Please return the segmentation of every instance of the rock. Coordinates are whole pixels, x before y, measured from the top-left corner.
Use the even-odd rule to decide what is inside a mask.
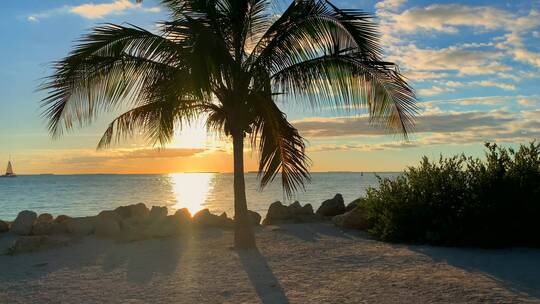
[[[332,199],[326,200],[322,203],[320,207],[317,209],[316,214],[322,216],[333,216],[337,215],[342,214],[345,212],[345,208],[344,201],[342,195],[338,193]]]
[[[267,215],[263,222],[263,225],[270,225],[282,223],[290,223],[309,222],[316,221],[320,220],[320,217],[315,215],[312,208],[311,204],[307,204],[303,206],[297,201],[292,204],[288,206],[284,206],[281,202],[278,201],[271,204],[268,211]]]
[[[38,221],[34,223],[32,230],[32,235],[46,235],[57,234],[66,233],[67,231],[67,225],[64,223],[59,223],[52,221],[46,222],[48,221]]]
[[[114,220],[118,222],[122,220],[122,218],[117,212],[109,210],[103,210],[105,211],[101,211],[97,216],[97,218],[101,219],[105,219],[106,218]]]
[[[54,222],[58,223],[62,223],[69,219],[70,219],[72,218],[66,215],[60,215],[58,216],[54,219]]]
[[[120,235],[121,229],[119,223],[117,219],[111,216],[98,216],[95,221],[95,226],[94,235],[101,237],[116,237]]]
[[[53,216],[49,213],[42,213],[37,217],[37,221],[40,222],[52,222],[53,220]]]
[[[7,222],[0,220],[0,233],[4,233],[9,231],[9,224]]]
[[[269,208],[265,219],[263,222],[264,225],[268,225],[273,224],[282,220],[287,220],[292,218],[292,213],[290,209],[279,201],[275,201],[277,202],[272,203]]]
[[[289,208],[294,209],[301,209],[302,207],[300,203],[298,202],[300,201],[296,201],[289,205]]]
[[[93,233],[95,229],[96,219],[98,217],[78,217],[76,218],[72,218],[65,221],[67,228],[68,233],[81,236],[88,235]]]
[[[251,221],[254,226],[259,226],[261,222],[261,215],[258,213],[254,211],[250,210],[248,210],[248,213]]]
[[[226,213],[223,213],[219,216],[213,215],[215,214],[210,213],[208,209],[203,209],[196,213],[193,217],[193,223],[199,226],[206,227],[230,228],[234,227],[234,221],[227,217]]]
[[[140,204],[136,204],[125,206],[121,206],[115,209],[114,212],[116,212],[120,217],[124,219],[132,217],[144,217],[148,216],[149,212],[150,212],[146,205],[142,203],[138,203]]]
[[[161,207],[159,206],[152,206],[152,207],[149,213],[149,217],[150,221],[151,221],[161,220],[168,216],[168,211],[166,206]]]
[[[13,223],[11,227],[11,231],[16,234],[21,235],[28,235],[31,233],[33,224],[37,217],[36,213],[32,211],[24,210],[19,213],[17,217]]]
[[[178,216],[185,219],[190,220],[191,218],[191,214],[187,208],[181,208],[183,209],[179,209],[173,214],[176,216]]]
[[[364,199],[365,198],[359,198],[351,202],[345,207],[345,211],[347,212],[352,210],[360,204]]]
[[[21,236],[15,240],[11,246],[8,250],[9,254],[13,255],[21,253],[30,252],[46,249],[63,245],[67,243],[67,241],[62,239],[55,238],[48,236]]]
[[[363,205],[358,205],[352,210],[340,215],[334,216],[332,220],[335,225],[340,228],[357,229],[363,230],[371,228],[371,225],[368,218],[366,209]]]

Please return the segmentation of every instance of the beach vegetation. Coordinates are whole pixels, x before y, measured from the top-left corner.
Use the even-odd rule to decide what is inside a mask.
[[[441,156],[438,161],[431,161],[425,156],[418,166],[409,168],[400,176],[394,179],[386,178],[380,180],[378,187],[369,189],[362,204],[366,207],[371,226],[370,233],[377,238],[389,241],[426,243],[440,245],[497,246],[540,246],[540,167],[540,142],[531,142],[516,149],[500,147],[496,144],[486,144],[486,154],[484,159],[469,157],[462,155],[445,158]]]

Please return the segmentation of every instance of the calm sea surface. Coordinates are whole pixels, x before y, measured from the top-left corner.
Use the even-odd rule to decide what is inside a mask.
[[[229,216],[233,216],[233,174],[209,173],[180,173],[164,175],[59,175],[19,176],[15,178],[0,178],[0,219],[11,220],[15,218],[19,211],[27,209],[38,213],[47,212],[55,215],[64,214],[72,216],[95,215],[102,210],[113,209],[119,206],[142,202],[149,206],[155,205],[168,206],[170,213],[177,209],[187,207],[192,213],[206,207],[215,213],[227,212]],[[293,200],[299,200],[302,204],[309,203],[316,209],[324,199],[333,197],[337,193],[341,193],[347,203],[363,195],[368,187],[377,185],[377,176],[373,173],[313,173],[311,183],[307,185],[305,192],[298,193]],[[247,196],[249,208],[265,215],[269,204],[277,200],[289,203],[284,197],[278,180],[261,192],[258,188],[256,173],[247,173],[246,178]],[[380,177],[395,177],[398,173],[379,173]]]

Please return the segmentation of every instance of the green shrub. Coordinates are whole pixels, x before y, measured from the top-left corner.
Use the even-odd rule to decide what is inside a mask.
[[[446,158],[441,157],[438,162],[431,162],[424,156],[419,166],[409,168],[400,176],[394,179],[380,179],[378,188],[372,188],[367,191],[365,202],[370,220],[373,225],[369,232],[376,237],[383,240],[427,243],[441,245],[508,246],[518,245],[540,246],[540,144],[533,142],[528,145],[523,145],[516,151],[499,147],[495,144],[486,144],[487,151],[485,160],[470,158],[463,155]]]

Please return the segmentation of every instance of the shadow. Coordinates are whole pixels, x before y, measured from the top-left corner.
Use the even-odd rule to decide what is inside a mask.
[[[315,242],[319,240],[323,236],[327,236],[337,238],[349,239],[353,239],[354,230],[352,233],[347,233],[335,227],[330,223],[304,223],[300,224],[282,224],[276,225],[279,227],[279,231],[293,236],[304,241],[311,242]]]
[[[128,282],[139,284],[145,284],[151,281],[152,277],[156,274],[170,274],[174,272],[180,260],[183,253],[189,245],[188,239],[183,237],[172,237],[174,238],[151,239],[134,242],[117,244],[109,249],[106,253],[103,262],[103,269],[108,272],[113,270],[126,264],[126,278]]]
[[[0,255],[0,272],[3,280],[14,282],[45,278],[51,274],[63,269],[76,270],[94,266],[102,261],[102,269],[106,272],[113,271],[121,267],[125,267],[126,281],[141,284],[148,283],[155,274],[169,274],[175,270],[183,253],[189,242],[181,238],[168,238],[148,240],[127,243],[87,236],[79,239],[72,239],[67,245],[29,253],[23,253],[12,256]],[[12,236],[0,241],[1,245],[8,242],[12,242],[16,237]]]
[[[505,287],[515,291],[523,292],[533,297],[540,299],[540,249],[527,248],[493,249],[457,248],[423,246],[406,246],[410,249],[428,256],[436,262],[444,262],[452,266],[458,267],[470,272],[479,272],[488,276],[502,283]]]
[[[255,289],[260,299],[263,304],[279,304],[290,303],[282,288],[278,280],[275,276],[267,263],[265,258],[257,248],[253,250],[239,250],[238,252],[242,266],[246,272],[251,283]]]

